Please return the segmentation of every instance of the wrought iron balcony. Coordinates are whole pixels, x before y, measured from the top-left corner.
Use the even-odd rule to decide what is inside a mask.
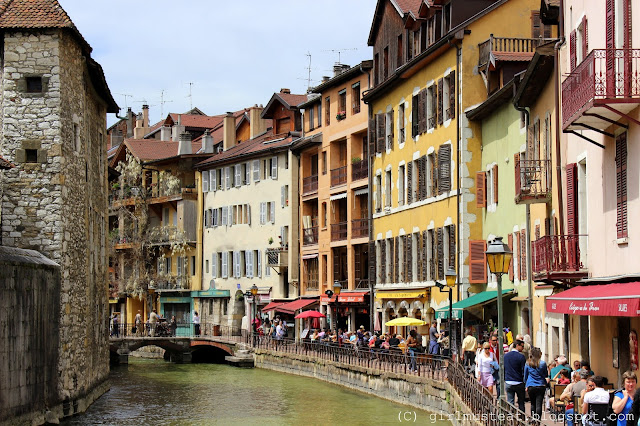
[[[311,194],[312,193],[317,192],[318,188],[318,175],[316,174],[317,175],[313,175],[303,178],[303,195]]]
[[[640,102],[640,49],[595,49],[584,59],[564,81],[562,85],[562,113],[564,130],[582,130],[586,129],[603,130],[633,109],[637,107]]]
[[[356,277],[355,282],[356,280],[356,289],[369,289],[369,280],[367,279],[361,279]]]
[[[275,267],[283,269],[288,267],[288,252],[287,248],[283,247],[279,247],[277,248],[270,248],[266,250],[267,264],[268,267]]]
[[[313,227],[305,228],[303,230],[303,244],[304,246],[309,245],[314,245],[318,244],[318,226],[311,226]]]
[[[346,240],[347,238],[347,223],[345,220],[344,222],[340,222],[335,224],[331,224],[331,241],[335,241]]]
[[[352,180],[355,181],[362,179],[368,179],[368,163],[365,159],[360,161],[352,163]]]
[[[515,166],[515,203],[521,204],[545,203],[551,201],[551,181],[550,160],[518,160],[516,157]]]
[[[532,269],[534,281],[552,281],[575,280],[584,278],[588,276],[588,272],[584,266],[580,248],[580,242],[586,243],[587,235],[547,235],[531,243],[532,251]]]
[[[331,170],[331,187],[338,186],[344,184],[346,184],[347,180],[347,165],[340,167]]]
[[[366,219],[352,219],[352,238],[360,238],[368,236],[369,220],[365,218]]]

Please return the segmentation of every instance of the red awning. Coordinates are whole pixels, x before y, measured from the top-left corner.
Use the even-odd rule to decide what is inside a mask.
[[[268,312],[273,310],[279,306],[285,304],[282,302],[271,302],[263,308],[260,310],[264,313]]]
[[[355,303],[359,303],[364,302],[364,296],[368,294],[368,291],[362,291],[360,292],[349,292],[341,293],[338,297],[338,302]],[[325,295],[321,295],[321,302],[335,303],[335,295],[330,299]]]
[[[318,298],[306,298],[304,299],[298,299],[281,305],[275,308],[277,311],[287,313],[293,314],[297,311],[305,307],[318,302]]]
[[[546,308],[548,312],[576,315],[603,316],[613,316],[634,317],[640,315],[640,282],[600,285],[586,285],[572,288],[563,292],[547,297],[546,302]]]

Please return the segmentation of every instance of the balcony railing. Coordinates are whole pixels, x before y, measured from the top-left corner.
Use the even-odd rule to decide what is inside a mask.
[[[586,113],[590,113],[585,123],[590,126],[603,129],[612,125],[608,120],[598,120],[590,109],[611,103],[620,103],[620,108],[625,109],[624,104],[628,105],[627,110],[635,104],[640,103],[640,49],[595,49],[584,59],[564,81],[562,85],[562,107],[563,129],[567,129]],[[606,115],[610,112],[600,108],[600,115]],[[577,126],[578,130],[584,126]]]
[[[551,190],[550,160],[516,160],[515,165],[515,196],[516,203],[523,204],[543,202],[550,202]]]
[[[355,289],[369,289],[369,281],[368,279],[364,279],[356,278],[355,280],[357,284]]]
[[[268,267],[273,267],[286,268],[288,265],[288,250],[282,246],[278,248],[272,248],[266,250],[267,264]]]
[[[347,179],[347,166],[342,166],[331,170],[331,187],[338,186],[346,183]]]
[[[309,245],[313,245],[318,244],[318,226],[311,226],[313,227],[305,228],[303,230],[303,244],[304,246]]]
[[[331,241],[335,241],[346,240],[347,238],[347,223],[345,220],[344,222],[340,222],[335,224],[331,224]]]
[[[546,39],[528,38],[500,37],[494,37],[492,33],[489,39],[479,44],[479,59],[478,66],[481,68],[487,65],[490,60],[492,52],[511,53],[534,53],[537,46]]]
[[[303,194],[309,194],[315,192],[317,192],[318,188],[318,174],[303,178]]]
[[[531,243],[532,251],[532,269],[535,280],[543,280],[579,279],[588,275],[582,261],[580,247],[581,238],[586,243],[586,235],[547,235]]]
[[[355,181],[362,179],[368,179],[368,163],[365,159],[360,161],[352,163],[352,180]]]
[[[352,219],[352,237],[355,238],[368,237],[369,220],[365,218],[366,219]]]

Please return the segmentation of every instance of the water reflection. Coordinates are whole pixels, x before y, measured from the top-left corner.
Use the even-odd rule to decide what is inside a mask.
[[[111,377],[111,390],[90,407],[86,413],[62,422],[66,425],[135,425],[147,424],[156,425],[284,425],[346,424],[350,425],[379,424],[397,424],[399,413],[408,411],[414,414],[418,424],[450,424],[442,421],[433,423],[429,413],[316,380],[259,369],[243,369],[217,364],[175,364],[152,360],[131,359],[129,366],[112,368]]]

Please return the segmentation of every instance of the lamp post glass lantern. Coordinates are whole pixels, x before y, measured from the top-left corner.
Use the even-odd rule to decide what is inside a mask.
[[[497,299],[498,321],[498,350],[501,355],[499,364],[500,368],[500,379],[499,383],[500,397],[505,399],[504,366],[502,359],[504,355],[503,342],[503,315],[502,292],[502,274],[508,273],[513,254],[507,245],[502,242],[502,237],[497,237],[490,243],[486,252],[487,262],[491,273],[496,275],[497,279]]]
[[[445,272],[446,284],[448,288],[449,298],[449,318],[448,327],[449,349],[449,356],[453,355],[453,348],[451,344],[452,334],[452,324],[453,320],[452,307],[452,294],[453,288],[456,284],[456,270],[450,269]]]
[[[333,284],[333,293],[334,293],[336,297],[335,302],[335,324],[334,331],[337,336],[338,326],[338,299],[342,289],[342,286],[338,280],[335,280]]]

